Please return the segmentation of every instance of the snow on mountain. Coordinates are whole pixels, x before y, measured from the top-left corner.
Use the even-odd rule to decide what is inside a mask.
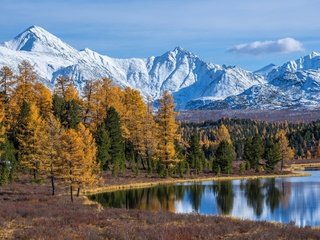
[[[58,38],[40,27],[35,26],[31,26],[12,40],[11,40],[0,45],[8,48],[12,50],[19,51],[38,52],[43,53],[62,54],[66,54],[66,56],[75,55],[77,54],[77,50],[73,48],[67,44],[63,42]]]
[[[255,72],[247,71],[238,67],[206,63],[193,53],[178,47],[159,56],[154,56],[144,59],[137,58],[123,59],[112,58],[93,51],[87,48],[79,51],[75,49],[47,31],[40,27],[32,26],[11,40],[0,44],[0,67],[6,65],[17,71],[17,66],[22,60],[26,60],[33,64],[42,82],[52,89],[58,76],[62,75],[72,77],[80,92],[86,80],[93,80],[104,77],[112,79],[114,84],[124,87],[129,87],[139,90],[145,99],[150,96],[152,100],[157,100],[164,90],[169,90],[173,95],[178,109],[213,108],[282,108],[306,106],[317,106],[320,101],[318,97],[320,92],[320,54],[315,52],[297,60],[288,62],[279,67],[271,64]]]
[[[258,70],[254,71],[255,74],[260,74],[258,75],[266,76],[273,70],[277,68],[278,67],[274,64],[270,64]]]
[[[288,72],[295,73],[293,72],[301,71],[316,70],[320,69],[320,53],[314,52],[312,52],[312,53],[306,56],[300,58],[296,60],[290,61],[286,63],[281,66],[276,68],[268,74],[267,78],[270,80],[281,77],[284,74]]]
[[[226,109],[224,108],[236,109],[315,109],[320,107],[320,54],[315,52],[294,61],[287,62],[283,65],[272,70],[267,76],[268,83],[260,85],[256,85],[249,88],[242,93],[234,96],[231,96],[219,101],[213,101],[199,107],[203,109]]]
[[[41,79],[48,87],[53,88],[56,78],[60,75],[71,76],[80,91],[85,81],[105,77],[111,78],[115,84],[124,87],[131,87],[140,90],[145,99],[150,96],[154,101],[159,97],[164,90],[168,90],[174,94],[177,105],[181,108],[185,108],[185,103],[195,98],[223,99],[232,95],[239,94],[252,85],[259,84],[264,82],[265,78],[236,67],[228,67],[211,64],[206,63],[195,55],[179,47],[167,52],[160,56],[143,59],[134,58],[128,59],[118,59],[101,55],[87,48],[83,50],[79,51],[75,49],[47,31],[40,27],[32,26],[17,36],[12,40],[0,44],[0,66],[6,65],[11,67],[16,70],[19,63],[23,60],[28,60],[33,64]]]

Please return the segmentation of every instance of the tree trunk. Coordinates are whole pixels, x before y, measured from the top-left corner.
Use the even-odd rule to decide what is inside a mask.
[[[71,202],[73,202],[73,188],[71,184],[70,188],[70,192]]]
[[[78,187],[77,193],[77,197],[79,197],[80,193],[80,187]]]
[[[37,180],[36,173],[36,169],[33,169],[33,174],[34,180]]]
[[[54,176],[51,176],[51,180],[52,190],[52,195],[55,195],[55,189],[54,180]]]

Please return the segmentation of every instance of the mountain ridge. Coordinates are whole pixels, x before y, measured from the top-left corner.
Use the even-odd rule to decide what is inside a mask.
[[[287,62],[281,66],[269,65],[255,72],[251,72],[236,66],[229,66],[207,63],[194,54],[180,47],[176,47],[159,56],[151,56],[147,58],[131,58],[127,59],[115,58],[100,54],[88,48],[77,50],[54,35],[39,26],[31,26],[11,40],[0,44],[0,66],[7,65],[17,72],[17,66],[23,60],[27,60],[33,64],[42,82],[52,89],[58,76],[63,75],[73,78],[77,88],[81,91],[85,82],[103,77],[108,77],[117,85],[121,87],[129,87],[139,90],[145,99],[150,97],[155,102],[166,89],[173,94],[178,109],[208,108],[226,106],[230,108],[259,108],[272,107],[272,101],[269,105],[261,100],[272,96],[268,92],[277,92],[283,94],[290,94],[290,90],[295,89],[299,96],[299,88],[303,93],[301,99],[311,105],[320,104],[320,99],[309,96],[311,92],[317,91],[320,77],[320,54],[315,52],[296,60]],[[279,107],[284,108],[292,105],[293,99],[286,98]]]

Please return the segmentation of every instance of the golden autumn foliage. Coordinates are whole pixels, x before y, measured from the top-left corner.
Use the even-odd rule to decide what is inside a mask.
[[[83,102],[82,104],[84,109],[83,114],[83,120],[85,125],[89,127],[92,132],[96,131],[97,127],[103,122],[106,116],[107,111],[110,107],[114,107],[122,118],[125,112],[125,107],[123,103],[124,95],[124,91],[118,87],[113,85],[111,80],[107,78],[103,78],[95,81],[87,81],[83,93]]]
[[[52,101],[53,103],[51,91],[41,83],[36,83],[34,87],[35,91],[35,95],[36,103],[39,109],[41,116],[45,117],[43,118],[48,118],[52,112]]]
[[[317,149],[317,153],[316,151],[317,158],[320,158],[320,144],[318,144]]]
[[[101,122],[96,119],[98,119],[102,118],[101,117],[99,118],[100,113],[103,112],[102,108],[102,103],[101,103],[103,100],[99,94],[100,89],[102,85],[101,81],[86,81],[85,88],[84,86],[83,93],[83,123],[90,128],[91,131],[96,131],[97,127]]]
[[[64,95],[64,99],[66,102],[74,100],[76,102],[80,104],[81,104],[81,100],[80,100],[78,92],[75,87],[74,84],[70,84],[66,89]]]
[[[157,151],[157,147],[159,143],[158,134],[159,136],[159,127],[155,120],[154,116],[153,116],[151,103],[148,103],[148,109],[146,113],[146,114],[142,120],[143,129],[144,143],[144,151],[145,151],[142,155],[146,160],[151,161],[157,160],[157,156],[158,152]]]
[[[162,96],[163,97],[159,100],[160,106],[157,115],[157,122],[159,127],[158,136],[159,143],[158,144],[158,157],[161,162],[167,166],[177,163],[179,161],[175,157],[176,153],[175,148],[175,140],[178,136],[177,129],[178,131],[178,125],[175,120],[174,104],[172,96],[170,95],[168,91],[165,91]]]
[[[54,183],[54,179],[59,177],[63,167],[61,156],[60,157],[61,149],[60,142],[63,131],[62,127],[59,121],[51,114],[49,114],[46,121],[45,129],[45,133],[42,138],[45,143],[43,147],[45,149],[44,153],[42,157],[41,164],[40,168],[43,174],[51,179],[52,189],[52,195],[54,195],[54,189],[55,191]]]
[[[5,128],[4,124],[5,118],[5,110],[4,105],[2,101],[0,101],[0,144],[4,142],[5,140],[4,133],[5,135]],[[0,153],[1,155],[1,151]]]
[[[92,136],[88,129],[87,129],[81,124],[79,124],[78,129],[69,129],[65,131],[62,135],[61,140],[61,148],[60,155],[63,165],[60,177],[63,181],[69,185],[72,191],[73,187],[77,187],[79,188],[85,186],[90,185],[95,183],[97,179],[97,172],[99,168],[96,162],[96,147]]]
[[[125,109],[124,113],[122,117],[123,129],[123,134],[124,138],[129,139],[132,143],[136,151],[140,154],[145,152],[144,138],[143,127],[144,119],[147,114],[147,109],[145,103],[144,103],[140,94],[137,90],[130,89],[129,87],[124,90],[124,95],[123,102]]]
[[[82,168],[82,159],[84,158],[84,154],[83,150],[85,146],[84,145],[81,138],[75,129],[68,129],[62,134],[61,139],[61,149],[60,156],[62,160],[62,165],[61,169],[60,178],[64,183],[70,186],[71,198],[73,202],[73,196],[72,198],[73,190],[73,186],[78,186],[81,181],[82,173],[83,173]]]
[[[96,183],[97,181],[97,177],[99,169],[100,169],[98,163],[97,165],[96,156],[97,151],[95,142],[93,137],[89,130],[81,123],[80,123],[77,129],[77,132],[82,141],[84,147],[83,150],[83,158],[81,159],[82,163],[82,175],[80,180],[78,184],[83,187],[84,186],[90,186]]]
[[[0,109],[0,142],[4,141],[3,134],[6,129],[10,134],[11,140],[18,149],[19,163],[26,169],[32,170],[35,177],[41,174],[42,177],[51,179],[54,195],[54,183],[55,179],[74,187],[82,188],[96,183],[100,168],[97,163],[97,150],[96,146],[97,128],[108,119],[108,110],[113,107],[118,115],[119,135],[123,144],[123,156],[127,146],[123,142],[129,143],[135,154],[131,160],[143,165],[143,168],[154,169],[159,161],[168,167],[178,162],[176,154],[175,142],[179,140],[178,127],[175,118],[174,106],[172,96],[166,91],[160,101],[160,109],[158,113],[154,114],[151,104],[147,105],[138,91],[129,88],[125,89],[113,85],[109,78],[87,81],[80,98],[71,78],[59,76],[56,80],[54,94],[40,82],[33,66],[27,60],[18,65],[19,72],[15,76],[10,68],[4,67],[0,70],[0,92],[1,96]],[[112,144],[103,147],[105,154],[110,154]],[[111,131],[106,126],[105,139]]]
[[[229,143],[230,144],[232,144],[232,142],[230,134],[227,128],[224,124],[221,124],[218,128],[216,134],[216,138],[217,140],[215,142],[216,145],[219,145],[220,142],[225,141]]]
[[[63,76],[59,76],[56,80],[55,86],[54,93],[55,94],[61,97],[65,97],[65,93],[66,93],[68,87],[73,84],[73,82],[71,78]]]
[[[14,125],[18,115],[19,115],[20,107],[22,106],[23,102],[27,102],[28,104],[35,103],[36,101],[36,92],[34,88],[34,84],[36,83],[37,77],[32,65],[28,62],[27,61],[23,61],[18,67],[19,69],[19,73],[16,79],[16,87],[9,101],[8,121],[13,125]]]
[[[289,160],[292,155],[292,151],[290,147],[289,146],[289,142],[286,136],[286,132],[284,130],[280,130],[277,134],[277,138],[279,142],[281,155],[283,160]]]
[[[34,85],[37,81],[38,77],[32,65],[27,61],[23,61],[18,65],[19,70],[19,74],[17,77],[17,86],[16,93],[18,88],[20,88],[21,99],[27,102],[31,102],[34,100],[35,96]]]
[[[38,109],[35,104],[29,104],[29,112],[18,130],[17,139],[19,143],[19,154],[20,164],[26,168],[32,170],[35,178],[36,178],[36,175],[41,168],[41,162],[43,159],[44,151],[45,151],[44,147],[44,142],[47,138],[45,132],[45,122],[41,117]]]
[[[310,150],[307,150],[306,155],[306,159],[309,160],[312,158],[312,154],[311,154]]]
[[[14,90],[15,81],[15,77],[12,70],[9,67],[5,66],[0,69],[0,87],[1,99],[4,103],[8,103],[8,101],[12,94]]]

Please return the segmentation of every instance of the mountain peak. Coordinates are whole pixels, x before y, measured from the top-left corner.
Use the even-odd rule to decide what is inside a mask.
[[[35,25],[28,28],[13,39],[2,44],[1,45],[6,47],[12,50],[19,51],[37,52],[48,53],[52,53],[56,54],[64,52],[72,52],[76,51],[76,50],[52,34],[41,27]]]
[[[37,32],[42,32],[48,34],[50,34],[48,31],[41,27],[36,25],[33,25],[29,27],[24,31],[22,32],[28,32],[28,31],[36,33]]]
[[[256,74],[259,74],[265,76],[267,76],[270,72],[276,68],[277,68],[277,65],[276,65],[272,63],[270,64],[269,64],[253,72]]]
[[[309,54],[310,58],[314,58],[315,57],[320,56],[320,53],[315,51],[314,51]]]
[[[181,52],[185,52],[186,50],[179,46],[177,46],[172,50],[174,51]]]
[[[179,46],[175,47],[171,52],[176,53],[176,54],[181,53],[189,55],[195,55],[193,53]]]
[[[179,57],[186,57],[197,58],[197,56],[193,53],[181,47],[178,46],[176,47],[172,50],[164,54],[167,56],[170,56],[174,58]]]

